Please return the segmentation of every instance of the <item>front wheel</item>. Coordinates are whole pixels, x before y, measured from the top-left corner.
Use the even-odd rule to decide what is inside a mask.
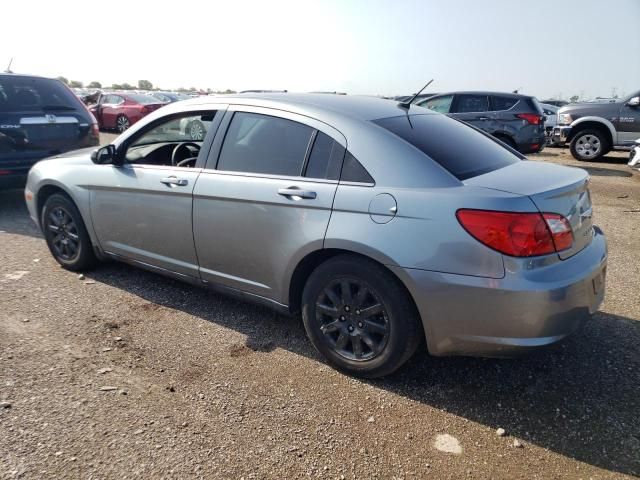
[[[310,276],[304,289],[302,302],[303,320],[307,334],[314,346],[333,367],[350,374],[367,378],[379,377],[392,373],[412,356],[423,337],[417,313],[410,297],[398,280],[385,268],[367,259],[345,255],[341,255],[321,264]]]
[[[123,115],[119,115],[116,120],[116,128],[119,133],[123,133],[125,131],[130,127],[130,123],[129,119],[125,116]]]
[[[609,151],[609,143],[603,134],[597,130],[584,130],[577,133],[573,138],[570,145],[570,150],[574,158],[580,161],[590,161],[597,160]]]
[[[97,261],[93,251],[91,241],[79,211],[74,204],[67,196],[60,194],[53,194],[46,201],[41,213],[41,223],[45,239],[50,251],[58,263],[68,270],[77,271],[87,269],[95,265]]]

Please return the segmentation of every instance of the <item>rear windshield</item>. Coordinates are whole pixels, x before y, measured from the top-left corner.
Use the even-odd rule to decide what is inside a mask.
[[[150,95],[138,94],[130,94],[132,95],[127,95],[127,97],[138,103],[143,104],[147,104],[158,103],[158,99]]]
[[[59,81],[51,79],[32,77],[10,76],[0,76],[0,112],[24,112],[77,110],[79,106],[79,101],[75,95]]]
[[[536,97],[530,97],[528,100],[534,111],[536,111],[538,114],[543,115],[543,109],[540,103],[537,99]]]
[[[460,180],[463,180],[496,170],[520,161],[519,157],[492,139],[463,123],[443,115],[432,114],[430,115],[408,115],[375,120],[374,123],[390,131],[420,150],[443,167]]]

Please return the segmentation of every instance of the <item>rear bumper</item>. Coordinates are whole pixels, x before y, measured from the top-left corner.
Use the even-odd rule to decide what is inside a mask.
[[[28,174],[29,169],[27,168],[4,170],[0,166],[0,190],[18,188],[22,188],[25,186]]]
[[[559,146],[563,146],[569,141],[571,130],[571,126],[558,126],[554,127],[551,139],[554,144]]]
[[[591,244],[571,258],[545,266],[527,267],[528,262],[522,262],[522,269],[514,271],[507,268],[504,279],[494,279],[442,273],[412,269],[394,268],[398,276],[404,280],[416,303],[424,325],[429,352],[434,355],[511,356],[560,341],[581,327],[599,307],[603,301],[607,254],[606,239],[597,227]]]

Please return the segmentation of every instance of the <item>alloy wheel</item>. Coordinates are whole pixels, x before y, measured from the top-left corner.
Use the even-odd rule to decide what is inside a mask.
[[[384,349],[389,339],[389,320],[387,312],[377,292],[363,281],[355,278],[340,278],[329,283],[320,293],[315,304],[316,318],[324,340],[338,355],[350,360],[363,361],[370,360],[378,356]]]
[[[204,137],[204,129],[201,123],[197,122],[193,122],[190,127],[190,138],[193,140],[201,141]]]
[[[55,254],[61,259],[65,261],[72,261],[78,256],[80,249],[80,240],[77,227],[68,211],[63,208],[58,206],[51,210],[46,219],[46,228],[51,236],[51,244]]]
[[[123,116],[117,118],[117,130],[121,133],[128,129],[130,125],[128,118],[127,118]]]

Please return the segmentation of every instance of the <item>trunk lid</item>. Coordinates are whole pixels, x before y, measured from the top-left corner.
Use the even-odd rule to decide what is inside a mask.
[[[589,176],[587,172],[579,168],[567,167],[545,163],[525,160],[515,164],[466,180],[464,184],[497,190],[527,196],[531,199],[540,212],[561,214],[568,220],[573,231],[574,242],[571,248],[559,253],[560,259],[566,259],[576,254],[588,245],[593,237],[592,206],[588,188]]]

